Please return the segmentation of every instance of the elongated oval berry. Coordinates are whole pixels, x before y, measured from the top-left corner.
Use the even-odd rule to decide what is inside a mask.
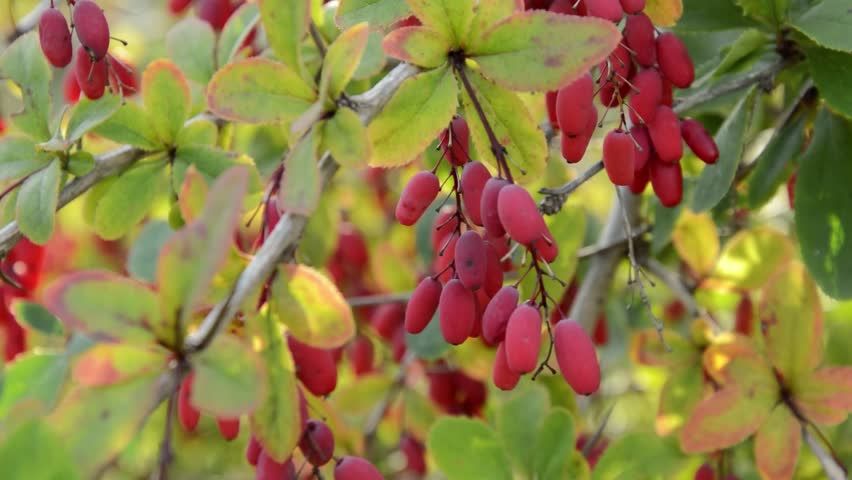
[[[549,8],[550,12],[576,16],[578,14],[574,6],[575,0],[554,0],[551,4]]]
[[[492,379],[495,386],[503,391],[513,390],[519,381],[520,374],[512,370],[509,366],[506,354],[505,345],[505,341],[498,345],[492,371]]]
[[[543,235],[533,243],[532,247],[534,248],[537,258],[547,263],[553,263],[558,256],[559,250],[555,239],[548,228]]]
[[[680,88],[688,88],[692,83],[695,76],[694,67],[686,46],[678,36],[670,31],[657,36],[656,45],[657,60],[662,74],[672,82],[676,86]]]
[[[531,245],[546,231],[546,226],[542,216],[539,212],[535,202],[527,190],[517,185],[513,184],[502,188],[498,197],[498,213],[501,223],[511,238],[522,245]]]
[[[663,78],[663,93],[661,101],[661,104],[671,107],[673,106],[674,87],[671,81],[664,77]]]
[[[454,259],[454,255],[456,244],[458,239],[458,235],[452,234],[446,241],[446,247],[443,252],[437,252],[433,262],[433,269],[435,272],[439,272],[438,279],[443,283],[447,282],[453,276],[453,272],[450,267]]]
[[[556,112],[556,99],[559,91],[548,91],[545,95],[545,103],[549,121],[552,129],[557,131],[559,128],[558,120]]]
[[[601,375],[600,368],[595,348],[589,336],[579,323],[570,319],[564,319],[557,323],[554,333],[554,349],[559,367],[562,375],[575,392],[582,395],[590,395],[599,389]]]
[[[278,462],[268,455],[266,450],[262,450],[258,459],[255,475],[255,480],[275,480],[296,478],[296,470],[291,458],[289,458],[283,462]]]
[[[373,371],[374,352],[374,348],[371,340],[367,336],[359,335],[353,342],[349,350],[349,358],[354,372],[356,376],[361,376]]]
[[[621,6],[625,13],[631,15],[636,14],[640,12],[645,8],[646,0],[620,0]]]
[[[431,234],[431,239],[433,252],[437,253],[445,244],[449,236],[453,234],[458,224],[455,207],[449,206],[443,206],[435,218]]]
[[[103,11],[93,0],[78,0],[73,9],[73,23],[77,37],[81,44],[91,55],[96,60],[102,60],[106,55],[109,47],[110,37],[110,33],[109,26]]]
[[[421,171],[414,175],[409,181],[405,187],[396,206],[395,215],[400,224],[407,226],[411,226],[415,224],[437,196],[440,190],[440,183],[436,175],[429,171]]]
[[[333,434],[330,428],[322,421],[315,419],[309,419],[299,442],[299,448],[304,455],[306,460],[314,466],[323,466],[333,457],[335,443]]]
[[[490,344],[495,344],[503,340],[505,336],[507,325],[510,317],[518,305],[519,293],[515,286],[508,285],[501,288],[494,296],[488,304],[483,314],[482,327],[482,335],[486,342]]]
[[[647,124],[649,135],[655,151],[659,159],[668,163],[678,162],[681,158],[683,154],[683,143],[680,130],[680,122],[677,116],[670,107],[663,105],[658,105],[653,120]]]
[[[375,466],[368,461],[362,458],[353,456],[346,456],[339,459],[334,469],[334,480],[384,480],[384,478]]]
[[[217,418],[217,427],[221,435],[226,441],[230,441],[234,439],[239,435],[240,423],[239,417],[235,418]]]
[[[647,187],[650,179],[650,165],[646,164],[641,169],[635,170],[634,175],[634,179],[629,187],[632,193],[638,195],[643,193]]]
[[[107,66],[104,60],[93,62],[83,47],[79,47],[75,61],[75,73],[78,85],[85,96],[90,99],[95,100],[102,97],[105,91],[107,79]]]
[[[405,328],[408,333],[415,334],[420,333],[426,327],[433,317],[438,307],[442,291],[442,287],[441,283],[431,277],[425,277],[415,289],[405,311]]]
[[[254,435],[251,435],[247,444],[245,454],[247,462],[252,466],[256,466],[258,462],[262,449],[262,447],[259,442]]]
[[[415,438],[409,434],[405,433],[400,437],[400,451],[405,455],[407,464],[406,469],[421,475],[425,475],[427,471],[427,467],[425,459],[425,446]]]
[[[485,280],[483,285],[484,293],[492,298],[502,287],[504,278],[502,265],[500,259],[501,257],[496,247],[493,240],[486,240],[485,244],[486,256]]]
[[[440,146],[445,156],[452,165],[459,166],[465,165],[470,158],[469,141],[470,136],[469,127],[466,121],[463,117],[455,117],[451,122],[449,127],[442,132],[440,136]]]
[[[569,163],[576,163],[582,160],[597,126],[598,118],[598,114],[596,109],[592,108],[588,113],[587,123],[582,135],[573,137],[562,135],[561,140],[561,152],[564,159]]]
[[[700,122],[694,119],[686,119],[681,122],[681,130],[683,139],[696,156],[707,164],[714,164],[718,158],[719,152],[716,144],[713,138]]]
[[[582,134],[585,130],[590,115],[589,110],[593,109],[594,81],[591,75],[587,73],[558,90],[555,107],[559,128],[564,135],[574,136]]]
[[[473,328],[476,315],[476,302],[473,292],[465,287],[459,279],[451,279],[443,288],[439,302],[439,320],[442,333],[445,340],[452,345],[458,345],[464,342],[468,337]]]
[[[601,104],[605,107],[617,107],[628,97],[631,91],[631,86],[626,82],[612,81],[606,80],[600,89],[598,98]]]
[[[183,380],[180,387],[178,397],[178,419],[183,428],[187,431],[191,433],[195,431],[200,419],[200,411],[192,405],[191,400],[192,385],[194,380],[194,373],[189,373]]]
[[[649,163],[650,171],[650,180],[655,194],[663,206],[670,208],[676,206],[681,202],[683,193],[683,186],[682,171],[680,163],[667,163],[653,160]]]
[[[288,334],[287,342],[293,357],[296,369],[296,376],[309,391],[316,396],[326,396],[335,389],[337,382],[337,371],[334,359],[331,353],[327,350],[316,348],[303,343]]]
[[[592,336],[593,342],[597,346],[602,346],[608,344],[608,325],[607,318],[604,312],[600,312],[596,320]]]
[[[234,10],[230,0],[200,0],[198,4],[198,9],[197,14],[199,19],[207,21],[216,32],[221,31]]]
[[[635,148],[631,139],[626,133],[619,129],[610,131],[605,137],[603,145],[603,162],[608,176],[613,184],[625,186],[629,185],[633,182],[635,169],[634,162]]]
[[[481,162],[470,162],[464,166],[461,178],[462,196],[463,203],[468,219],[478,226],[482,226],[483,222],[481,214],[481,202],[483,191],[488,180],[492,178],[487,168]]]
[[[498,201],[500,191],[509,184],[507,180],[497,177],[493,177],[486,182],[481,198],[481,206],[480,211],[483,223],[487,233],[493,237],[503,237],[506,233],[505,229],[500,220],[498,210]]]
[[[187,9],[191,4],[193,0],[169,0],[168,6],[169,10],[173,15],[177,15],[181,13]]]
[[[59,68],[63,68],[71,62],[73,54],[73,49],[70,30],[65,17],[57,8],[50,8],[45,10],[40,19],[38,28],[40,44],[43,54],[50,64]]]
[[[615,22],[620,22],[624,12],[619,0],[585,0],[584,4],[585,4],[588,16],[601,18]]]
[[[656,62],[656,55],[655,32],[654,25],[648,16],[643,13],[628,16],[623,33],[624,38],[627,45],[634,53],[634,57],[639,65],[646,68],[652,67]]]
[[[63,81],[63,95],[67,104],[74,104],[78,102],[81,93],[81,89],[77,80],[75,68],[70,68],[65,74]]]
[[[406,307],[401,303],[386,303],[379,306],[374,312],[370,320],[370,324],[383,339],[387,340],[391,340],[396,329],[404,323]]]
[[[736,309],[735,316],[735,331],[747,336],[751,335],[753,323],[754,313],[753,305],[748,294],[743,293]]]
[[[610,78],[612,73],[615,75],[615,79],[619,81],[630,78],[634,66],[629,52],[624,45],[619,44],[612,53],[608,56],[606,60],[599,65],[599,69],[601,73],[601,77],[605,79]]]
[[[656,69],[647,69],[639,72],[632,77],[631,82],[634,86],[636,90],[629,95],[628,103],[630,107],[629,113],[631,121],[634,125],[642,123],[649,123],[653,121],[656,113],[657,106],[659,106],[662,98],[662,79],[659,73]]]
[[[513,371],[520,374],[532,372],[536,368],[541,345],[541,335],[542,319],[540,311],[536,308],[528,304],[521,304],[511,315],[508,322],[504,341],[508,366]]]
[[[478,290],[484,282],[486,271],[486,254],[484,242],[478,233],[472,230],[469,230],[460,236],[455,249],[455,267],[457,275],[464,286],[473,291]]]
[[[646,126],[642,125],[634,125],[630,130],[630,134],[633,138],[634,142],[634,166],[636,171],[644,168],[648,161],[653,150],[650,138]]]

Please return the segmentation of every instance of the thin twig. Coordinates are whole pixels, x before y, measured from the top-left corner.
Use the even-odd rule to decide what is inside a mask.
[[[615,405],[613,403],[607,410],[602,420],[593,434],[586,442],[583,448],[582,453],[584,457],[588,457],[591,453],[594,447],[601,439],[604,430],[609,421]]]
[[[405,303],[409,301],[413,293],[409,291],[410,292],[405,292],[385,294],[369,295],[363,296],[351,297],[346,300],[350,307],[360,307],[394,303]]]
[[[367,419],[363,430],[364,434],[365,450],[369,452],[375,440],[379,425],[381,421],[385,416],[392,405],[397,395],[404,390],[407,370],[416,357],[410,350],[404,356],[400,363],[399,369],[394,377],[391,385],[383,398],[380,402],[373,410]]]
[[[176,390],[168,398],[166,423],[160,448],[158,463],[158,468],[152,476],[152,480],[166,480],[168,477],[168,469],[173,459],[173,452],[171,444],[174,418],[176,413],[177,398],[178,394]]]
[[[677,273],[670,270],[660,262],[653,258],[646,258],[642,260],[643,266],[652,274],[666,285],[684,306],[690,318],[695,318],[702,314],[702,310],[698,305],[692,291],[688,287]]]
[[[584,259],[596,256],[616,248],[624,249],[627,245],[628,237],[622,237],[607,244],[599,245],[590,245],[579,249],[576,255],[578,259]],[[636,239],[651,231],[653,226],[649,224],[638,228],[639,229],[634,229],[632,238]]]
[[[806,444],[819,461],[826,475],[829,480],[847,480],[847,473],[844,466],[828,452],[825,448],[810,432],[804,425],[802,428],[802,435]]]

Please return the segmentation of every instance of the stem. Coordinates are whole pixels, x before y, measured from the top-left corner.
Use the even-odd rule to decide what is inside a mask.
[[[352,307],[370,306],[393,303],[405,303],[409,301],[413,293],[414,292],[403,292],[399,293],[383,294],[353,297],[347,298],[347,303]]]
[[[173,451],[171,445],[174,418],[176,414],[177,394],[175,390],[168,398],[166,423],[161,444],[158,465],[158,469],[152,476],[152,480],[167,480],[168,468],[173,459]]]

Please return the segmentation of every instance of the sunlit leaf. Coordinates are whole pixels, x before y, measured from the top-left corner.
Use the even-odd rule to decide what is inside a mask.
[[[680,368],[672,371],[661,390],[659,404],[655,424],[657,433],[662,436],[670,435],[681,428],[697,403],[712,389],[705,381],[703,372],[700,364],[696,363],[685,368]]]
[[[336,161],[345,167],[354,168],[360,168],[366,166],[370,159],[372,148],[365,127],[358,116],[353,110],[346,108],[339,108],[331,118],[323,122],[320,127],[322,132],[320,151],[328,150]]]
[[[94,226],[96,232],[104,239],[113,240],[122,237],[144,218],[149,211],[161,185],[165,185],[165,179],[163,175],[166,165],[164,161],[155,161],[135,166],[124,172],[110,187],[101,198],[95,211]]]
[[[313,212],[320,200],[321,186],[319,163],[317,157],[317,134],[312,128],[289,152],[285,161],[285,167],[278,192],[278,204],[283,210],[297,214],[308,216]]]
[[[112,115],[118,111],[121,105],[121,98],[117,95],[105,95],[99,99],[94,101],[82,97],[74,108],[72,112],[66,128],[66,135],[65,140],[69,145],[79,139],[86,133],[109,119]]]
[[[708,214],[695,214],[687,210],[679,218],[672,235],[672,239],[674,246],[682,260],[691,268],[692,272],[700,278],[711,271],[716,262],[720,249],[717,229],[712,217]]]
[[[745,289],[755,289],[763,286],[776,271],[789,261],[793,253],[793,245],[789,238],[777,231],[766,227],[740,231],[725,244],[712,276],[730,283],[734,286]]]
[[[361,23],[344,31],[328,48],[324,59],[320,82],[321,97],[327,97],[334,101],[339,97],[351,79],[364,53],[367,43],[369,33],[366,23]]]
[[[161,148],[162,143],[148,115],[143,108],[131,101],[127,101],[117,109],[115,113],[92,130],[93,133],[118,143],[131,145],[149,151]]]
[[[601,456],[592,472],[593,480],[626,479],[648,479],[660,477],[669,478],[681,468],[686,458],[679,451],[676,444],[670,439],[661,438],[652,433],[640,432],[633,432],[625,435],[610,444]]]
[[[185,222],[191,222],[195,220],[202,214],[206,200],[208,196],[208,185],[203,177],[192,164],[187,170],[184,176],[179,196],[179,203],[181,214]]]
[[[340,0],[335,17],[335,21],[340,28],[344,29],[365,21],[369,23],[371,29],[379,29],[387,26],[411,13],[407,2],[400,0]]]
[[[645,329],[633,334],[630,343],[630,356],[638,363],[651,366],[684,366],[697,363],[700,358],[700,352],[685,339],[673,331],[665,329],[663,333],[666,344],[670,347],[672,351],[667,351],[656,329]]]
[[[4,426],[4,435],[0,436],[0,462],[3,466],[3,474],[6,478],[25,479],[77,480],[81,478],[78,472],[74,460],[66,450],[68,446],[64,439],[58,436],[43,419],[29,419],[9,430],[8,424]]]
[[[0,140],[0,181],[19,178],[32,173],[42,168],[52,161],[52,157],[47,155],[37,153],[35,143],[29,138],[17,135],[4,135]]]
[[[61,353],[41,352],[30,351],[17,357],[15,361],[6,366],[2,383],[2,391],[0,391],[0,418],[4,418],[18,406],[24,404],[34,405],[45,412],[52,410],[55,403],[58,399],[69,371],[68,358]]]
[[[725,385],[733,383],[745,387],[753,387],[773,391],[778,389],[776,378],[767,360],[757,349],[755,343],[745,336],[738,334],[727,333],[718,337],[703,353],[703,363],[704,369],[708,375],[720,384]]]
[[[683,13],[683,7],[682,0],[647,0],[645,8],[643,12],[650,17],[655,25],[665,27],[670,27],[675,25]]]
[[[466,47],[463,43],[467,36],[473,16],[474,0],[406,0],[415,16],[428,28],[433,29],[450,42],[453,47]]]
[[[260,4],[261,20],[270,45],[278,58],[291,70],[298,73],[302,68],[301,40],[307,35],[310,18],[309,2],[302,0],[262,0]]]
[[[834,366],[821,368],[809,376],[796,382],[793,386],[793,393],[794,401],[808,419],[818,424],[831,425],[837,424],[845,420],[848,412],[852,410],[852,367],[846,366]]]

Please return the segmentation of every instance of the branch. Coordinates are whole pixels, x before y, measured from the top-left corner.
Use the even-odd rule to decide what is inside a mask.
[[[13,30],[6,36],[5,40],[7,44],[11,44],[18,38],[24,34],[35,28],[40,20],[43,11],[49,7],[49,0],[41,0],[35,7],[26,14],[13,26]],[[9,20],[14,20],[10,15]]]
[[[409,301],[413,293],[414,292],[409,291],[407,292],[385,294],[369,295],[364,296],[352,297],[346,299],[350,307],[358,307],[369,306],[393,303],[405,303]]]
[[[690,318],[694,318],[700,315],[702,311],[698,305],[694,296],[687,285],[682,280],[678,274],[670,270],[664,265],[655,259],[651,258],[646,258],[641,262],[646,269],[666,285],[684,306]]]
[[[807,445],[819,461],[828,479],[833,480],[847,480],[847,475],[845,469],[824,447],[810,432],[804,425],[802,428],[802,435]]]

